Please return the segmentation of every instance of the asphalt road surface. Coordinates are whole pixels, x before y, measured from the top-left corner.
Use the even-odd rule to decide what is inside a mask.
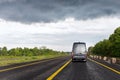
[[[110,69],[107,68],[98,64],[95,62],[88,59],[89,60],[85,63],[86,62],[70,62],[70,57],[61,57],[59,58],[49,59],[43,60],[27,63],[13,65],[4,67],[0,67],[0,80],[50,80],[51,75],[52,76],[51,80],[120,80],[120,67],[119,65],[115,65],[109,64],[105,62],[97,61],[105,65],[110,67]],[[69,64],[68,62],[69,60]],[[114,70],[111,70],[112,69]],[[117,71],[114,71],[115,70]]]

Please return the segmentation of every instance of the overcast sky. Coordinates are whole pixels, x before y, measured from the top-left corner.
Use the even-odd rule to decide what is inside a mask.
[[[9,48],[20,47],[38,47],[45,46],[52,49],[63,51],[71,51],[73,42],[78,41],[86,42],[87,43],[87,47],[92,46],[101,40],[109,38],[109,35],[113,33],[114,29],[115,29],[120,26],[120,0],[0,0],[0,47],[1,47],[5,46]]]

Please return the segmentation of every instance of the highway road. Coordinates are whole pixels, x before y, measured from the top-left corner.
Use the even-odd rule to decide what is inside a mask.
[[[0,80],[120,80],[120,66],[118,65],[108,64],[108,63],[96,60],[96,61],[89,59],[88,60],[85,64],[85,62],[71,62],[70,57],[61,57],[57,58],[49,59],[37,61],[27,63],[17,64],[9,66],[4,67],[0,67]]]

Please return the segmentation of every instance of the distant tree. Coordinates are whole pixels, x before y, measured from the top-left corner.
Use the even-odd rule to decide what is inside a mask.
[[[111,42],[109,40],[105,39],[104,40],[97,43],[93,48],[92,52],[95,54],[105,56],[110,56],[111,51],[110,47],[111,49]]]
[[[100,53],[104,56],[110,56],[111,50],[111,46],[112,46],[110,41],[106,39],[105,38],[102,42],[102,46],[101,44],[102,49],[102,53]]]
[[[112,44],[111,50],[112,50],[111,54],[109,55],[116,57],[120,57],[120,27],[117,27],[119,28],[115,29],[114,33],[111,35],[110,35],[109,39]]]
[[[0,55],[2,55],[2,48],[0,46]]]
[[[26,46],[23,50],[23,56],[25,56],[29,55],[29,50],[30,52],[29,48],[26,48]]]
[[[90,46],[88,49],[88,55],[92,54],[93,46]]]
[[[0,48],[0,55],[3,56],[9,55],[10,56],[34,56],[47,55],[53,55],[60,54],[64,54],[66,53],[62,52],[55,51],[51,49],[45,48],[47,47],[38,48],[36,47],[32,48],[28,48],[26,47],[22,49],[23,48],[13,48],[9,50],[7,50],[7,47],[2,47],[4,48]]]
[[[10,49],[8,52],[8,55],[16,56],[15,53],[15,48],[12,48],[14,49]]]
[[[109,56],[114,57],[120,57],[120,27],[116,28],[118,29],[115,29],[114,33],[110,35],[110,36],[108,40],[106,39],[97,43],[96,44],[93,48],[92,52],[97,55]]]
[[[33,55],[35,56],[39,55],[39,49],[36,47],[34,47],[33,50]]]
[[[1,51],[1,55],[7,55],[7,47],[3,47]]]
[[[23,53],[22,48],[15,48],[14,52],[15,56],[22,56],[23,54],[22,55],[22,51]]]

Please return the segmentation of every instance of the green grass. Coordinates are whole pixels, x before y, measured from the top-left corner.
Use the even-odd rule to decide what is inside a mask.
[[[67,56],[64,54],[60,54],[58,55],[48,55],[34,56],[0,56],[0,66],[4,66],[13,64],[18,63],[28,62],[32,61],[45,59],[57,57],[62,56]]]

